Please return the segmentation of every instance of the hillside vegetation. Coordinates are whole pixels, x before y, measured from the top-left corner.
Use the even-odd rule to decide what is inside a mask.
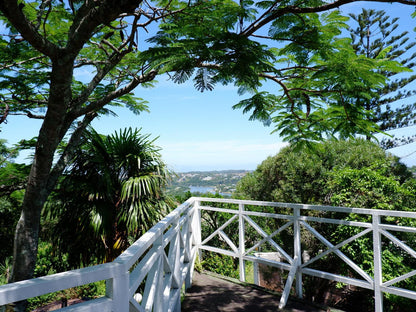
[[[208,192],[213,193],[219,193],[230,196],[235,190],[237,183],[250,171],[246,170],[225,170],[223,171],[198,171],[179,173],[173,178],[168,188],[168,193],[174,195],[180,195],[189,192],[191,192],[195,195]],[[191,187],[200,187],[203,192],[192,192]]]

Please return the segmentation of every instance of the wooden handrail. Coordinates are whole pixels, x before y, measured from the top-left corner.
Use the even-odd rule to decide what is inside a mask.
[[[390,293],[416,300],[416,291],[394,287],[394,284],[416,275],[416,270],[412,271],[388,281],[383,281],[381,235],[416,259],[416,251],[390,232],[416,233],[416,228],[392,223],[383,223],[383,217],[416,219],[416,213],[405,211],[394,211],[267,202],[227,199],[192,197],[173,211],[148,231],[113,262],[0,286],[0,306],[37,296],[98,281],[106,280],[106,293],[105,297],[78,304],[70,309],[78,311],[180,311],[181,287],[190,287],[196,256],[202,250],[225,254],[239,259],[241,281],[245,280],[245,261],[254,262],[255,274],[259,264],[265,264],[289,271],[280,306],[285,306],[292,283],[295,282],[298,296],[302,296],[302,275],[311,275],[374,290],[376,302],[375,312],[383,312],[383,293]],[[371,232],[372,233],[374,261],[374,272],[368,273],[341,251],[341,247]],[[359,275],[361,279],[313,269],[308,265],[330,253],[335,253]],[[344,241],[333,244],[312,227],[311,223],[335,224],[361,228],[362,230]],[[322,243],[328,249],[302,263],[301,229],[306,230]],[[206,236],[201,238],[201,215],[205,212],[229,214],[230,218]],[[353,221],[326,216],[317,217],[309,215],[309,211],[330,212],[371,216],[371,222]],[[292,228],[294,233],[293,245],[290,253],[272,239],[288,228]],[[280,228],[275,229],[269,234],[258,225],[254,218],[270,218],[286,220]],[[270,260],[256,253],[256,249],[266,243],[279,253],[284,261]],[[245,236],[247,228],[256,231],[261,238],[252,246],[246,246]],[[238,222],[238,242],[233,241],[223,230],[233,222]],[[212,238],[218,235],[230,249],[223,249],[209,244]],[[275,212],[253,211],[252,206],[261,207],[273,207]],[[228,204],[227,209],[215,207],[216,204]],[[140,296],[136,294],[137,289],[141,289]],[[140,302],[135,299],[141,298]]]

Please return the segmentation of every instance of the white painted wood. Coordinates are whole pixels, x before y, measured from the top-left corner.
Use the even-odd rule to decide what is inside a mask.
[[[411,233],[416,233],[416,228],[405,226],[392,225],[384,224],[379,224],[379,228],[382,229],[394,231],[406,232]]]
[[[298,208],[303,210],[307,210],[328,211],[335,212],[352,213],[370,215],[377,214],[387,216],[397,217],[414,218],[416,217],[414,212],[404,211],[383,210],[373,209],[354,208],[344,207],[330,206],[318,205],[296,204],[291,203],[269,202],[246,200],[229,199],[213,198],[196,197],[192,198],[201,202],[209,202],[230,203],[237,204],[242,203],[246,205],[263,206],[277,207],[286,208]],[[205,206],[201,207],[205,209]],[[220,210],[220,208],[216,208]]]
[[[130,300],[129,305],[129,312],[145,312],[145,310],[134,298]]]
[[[159,278],[159,276],[164,273],[160,271],[160,267],[161,257],[158,257],[156,261],[153,265],[147,276],[145,288],[141,305],[145,307],[145,311],[152,311],[154,302],[156,296]]]
[[[239,256],[238,253],[220,248],[209,246],[201,246],[200,249],[222,254],[234,257],[238,257]]]
[[[279,309],[282,309],[286,305],[290,292],[297,270],[298,269],[296,264],[298,260],[296,256],[295,256],[294,260],[294,264],[292,264],[288,276],[282,295],[279,305]]]
[[[351,226],[367,228],[371,228],[373,226],[369,223],[355,221],[343,220],[324,218],[323,218],[308,216],[301,216],[300,215],[299,220],[304,221],[314,222],[330,224],[334,224]]]
[[[169,300],[171,295],[171,291],[175,288],[173,285],[172,281],[173,279],[172,266],[169,262],[169,260],[167,256],[163,252],[163,256],[164,270],[165,271],[162,282],[164,284],[159,286],[161,289],[162,311],[166,311],[168,306],[169,306]]]
[[[149,253],[147,253],[143,259],[134,269],[130,274],[130,285],[129,287],[130,291],[130,295],[133,296],[137,289],[145,278],[147,274],[157,260],[161,253],[163,248],[162,246],[155,246],[154,248],[150,249]]]
[[[222,231],[218,231],[219,236],[224,240],[227,244],[236,254],[240,254],[239,248],[237,248],[237,247],[226,234],[221,230]]]
[[[248,254],[253,251],[257,250],[258,246],[259,247],[266,242],[269,241],[275,236],[292,225],[293,225],[293,221],[289,221],[282,226],[271,234],[269,235],[268,235],[261,240],[259,241],[246,251],[246,254]],[[292,260],[292,256],[291,258],[288,254],[287,257],[289,257],[290,263]],[[249,217],[245,216],[245,219],[248,220],[247,218]],[[255,222],[250,218],[251,221]]]
[[[370,282],[371,282],[372,278],[363,270],[348,257],[342,252],[338,249],[334,249],[334,245],[331,243],[319,233],[308,224],[302,221],[302,225],[317,238],[324,244],[328,247],[333,249],[333,251],[336,254],[347,264],[365,279]]]
[[[59,311],[66,312],[74,312],[72,311],[81,312],[109,312],[113,311],[112,308],[112,300],[109,298],[105,297],[101,297],[101,298],[96,299],[77,304],[66,307],[59,310]]]
[[[404,280],[416,275],[416,270],[414,270],[405,274],[395,278],[391,280],[381,284],[381,286],[387,287]]]
[[[129,274],[127,270],[113,278],[112,297],[112,311],[128,311],[129,309],[130,294],[129,291]]]
[[[275,267],[281,269],[283,269],[288,271],[291,269],[292,265],[287,263],[271,260],[266,258],[262,258],[254,256],[246,256],[243,258],[247,261],[250,261],[254,263],[257,263]]]
[[[328,254],[342,247],[347,244],[364,235],[372,231],[370,230],[372,229],[364,229],[366,230],[362,231],[338,244],[333,246],[334,247],[329,248],[323,252],[319,254],[302,265],[302,269],[303,268],[322,258]]]
[[[393,294],[398,296],[405,297],[411,299],[416,300],[416,292],[414,291],[409,290],[395,287],[386,287],[382,286],[381,285],[380,290],[384,292]]]
[[[303,273],[308,275],[326,279],[335,281],[360,287],[368,289],[373,289],[373,281],[369,282],[367,281],[354,278],[352,278],[340,275],[313,269],[308,268],[304,268],[302,271]]]
[[[416,258],[416,251],[415,251],[410,247],[390,233],[384,230],[380,230],[380,233],[384,235],[386,237],[392,242],[396,245],[401,248],[409,254],[414,258]]]
[[[265,213],[246,210],[238,214],[243,214],[245,220],[258,232],[262,234],[263,238],[247,249],[243,258],[246,260],[254,262],[255,266],[259,263],[263,263],[282,268],[291,272],[295,271],[297,289],[301,289],[301,280],[300,275],[305,274],[333,280],[374,290],[376,288],[374,279],[360,268],[355,262],[340,251],[340,248],[353,241],[373,231],[374,227],[372,223],[364,222],[351,221],[343,219],[335,219],[319,217],[306,216],[298,215],[299,225],[303,226],[328,247],[324,252],[314,257],[302,265],[301,262],[301,257],[297,257],[298,260],[297,265],[293,265],[282,263],[277,264],[266,260],[253,260],[257,257],[253,257],[247,254],[253,252],[265,242],[269,242],[273,245],[273,237],[278,234],[279,229],[268,236],[249,216],[276,218],[291,220],[297,219],[294,215],[289,215]],[[288,208],[301,211],[308,210],[335,212],[341,212],[347,216],[351,213],[358,214],[365,214],[375,216],[384,216],[408,218],[416,218],[416,214],[412,212],[400,211],[388,211],[368,209],[294,204],[262,202],[205,198],[197,198],[198,201],[211,203],[224,202],[240,205],[242,204],[246,205],[267,206],[278,208]],[[331,252],[336,254],[355,271],[362,276],[364,280],[357,279],[326,272],[316,270],[306,267]],[[331,243],[324,237],[314,230],[307,222],[317,222],[329,224],[334,224],[358,227],[364,229],[357,234],[335,245]],[[414,292],[392,287],[386,287],[415,275],[416,273],[410,272],[395,279],[378,288],[382,291],[385,289],[392,289],[396,293],[402,293],[406,296],[412,296]],[[383,224],[379,222],[379,229],[383,229],[391,231],[396,231],[416,233],[416,228],[399,226],[388,224]],[[415,256],[416,252],[411,248],[394,236],[387,232],[381,232],[397,245],[410,255]],[[200,249],[216,252],[236,257],[240,255],[229,251],[209,246],[209,240],[205,240],[201,245]],[[237,209],[222,209],[211,206],[201,206],[199,210],[207,210],[237,214]],[[294,240],[294,244],[300,246],[299,241],[300,234]],[[299,247],[294,246],[295,254],[301,254]],[[382,305],[382,296],[378,300],[377,304]],[[293,225],[288,223],[287,227]],[[218,228],[215,234],[218,235]],[[295,229],[294,232],[300,233]]]
[[[157,270],[159,271],[154,281],[156,287],[155,288],[155,295],[153,299],[154,302],[152,311],[155,312],[161,312],[165,311],[165,307],[164,304],[165,302],[163,294],[164,294],[164,281],[166,276],[164,273],[164,253],[159,259],[157,265]]]
[[[253,265],[253,274],[254,284],[260,286],[259,271],[259,264],[256,262],[254,262]]]
[[[295,207],[294,212],[294,260],[292,265],[296,267],[295,275],[296,277],[295,282],[296,280],[296,287],[295,285],[296,294],[298,298],[302,298],[303,297],[302,288],[302,268],[301,270],[302,260],[301,240],[300,223],[299,219],[300,217],[300,209]]]
[[[240,281],[245,282],[246,278],[245,275],[245,262],[243,257],[245,254],[245,225],[243,213],[244,213],[244,205],[243,203],[239,203],[239,227],[238,225],[239,231],[239,245],[238,250],[236,250],[239,256],[239,277]]]
[[[233,216],[226,222],[217,229],[205,239],[203,240],[201,244],[203,245],[207,243],[209,241],[214,237],[220,233],[218,232],[222,230],[226,227],[236,219],[237,219],[238,215],[234,215],[236,216]]]
[[[374,292],[375,308],[375,312],[383,312],[383,294],[381,290],[381,284],[383,283],[382,278],[382,253],[381,234],[379,229],[380,219],[380,215],[374,214],[372,219],[373,231],[373,246],[374,268]]]
[[[293,262],[293,258],[288,254],[287,254],[285,250],[280,247],[272,238],[271,235],[269,235],[249,217],[246,216],[245,218],[248,222],[258,233],[264,237],[265,240],[279,252],[291,263]]]
[[[66,272],[31,280],[0,286],[0,305],[6,304],[36,296],[102,280],[107,280],[106,297],[87,302],[77,306],[60,309],[64,311],[154,311],[180,311],[180,297],[182,286],[190,287],[196,257],[203,250],[240,258],[240,279],[245,280],[245,261],[253,262],[255,268],[261,263],[289,271],[281,306],[285,304],[292,284],[296,280],[296,288],[300,289],[303,274],[324,278],[373,290],[376,298],[375,312],[381,312],[383,292],[390,293],[416,300],[416,292],[392,286],[416,275],[416,269],[382,284],[381,234],[416,259],[416,251],[390,232],[401,232],[416,233],[416,228],[381,223],[381,217],[395,217],[416,219],[415,212],[374,210],[369,209],[248,201],[229,199],[203,198],[190,198],[157,224],[137,241],[112,263]],[[340,251],[341,247],[367,234],[372,231],[374,259],[374,279]],[[362,276],[363,280],[312,269],[307,266],[331,252],[336,254]],[[359,233],[341,242],[331,243],[311,226],[308,222],[318,222],[328,224],[336,224],[361,228]],[[300,239],[302,234],[301,227],[306,229],[329,248],[302,264]],[[201,210],[230,213],[231,217],[211,233],[201,242]],[[340,212],[347,216],[351,213],[373,216],[373,222],[359,222],[342,219],[333,219],[327,216],[321,217],[308,216],[307,210],[335,212]],[[272,239],[283,231],[292,227],[295,234],[293,242],[294,254],[293,258]],[[284,225],[268,234],[253,220],[251,216],[288,220]],[[267,241],[282,255],[282,262],[251,255]],[[239,232],[238,246],[225,234],[224,229],[238,218]],[[260,239],[251,246],[246,246],[245,237],[248,225],[261,235]],[[230,246],[231,250],[227,250],[208,245],[210,241],[216,234]],[[137,288],[144,281],[145,289],[140,305],[133,297]],[[234,210],[201,205],[202,202],[211,204],[220,203],[228,203],[236,206]],[[276,213],[250,211],[250,206],[274,207]],[[303,295],[298,290],[297,295]]]
[[[90,283],[98,281],[110,279],[119,274],[122,267],[121,264],[109,263],[90,267],[56,274],[29,280],[22,281],[10,284],[0,286],[0,306],[10,303],[41,295]]]
[[[179,224],[175,225],[176,232],[176,236],[172,240],[169,247],[169,252],[168,259],[170,264],[172,268],[172,287],[175,288],[179,288],[181,287],[180,280],[180,251]]]

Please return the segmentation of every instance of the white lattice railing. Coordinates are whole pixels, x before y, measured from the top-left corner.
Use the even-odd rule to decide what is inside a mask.
[[[197,198],[197,205],[202,216],[208,223],[213,224],[208,220],[219,220],[212,214],[221,214],[223,223],[219,225],[213,232],[203,235],[199,249],[239,258],[239,272],[241,281],[245,281],[245,262],[249,261],[254,263],[256,283],[256,269],[260,263],[288,271],[287,277],[279,307],[285,306],[294,281],[297,297],[302,297],[302,274],[328,279],[373,290],[375,302],[375,312],[383,312],[383,293],[389,293],[416,300],[416,289],[404,289],[393,285],[411,278],[416,275],[416,269],[387,280],[382,271],[382,248],[391,248],[392,243],[404,253],[416,260],[416,251],[394,233],[405,233],[416,234],[416,228],[411,226],[404,226],[399,224],[404,223],[416,224],[408,221],[416,221],[416,213],[412,212],[323,206],[267,202]],[[362,269],[362,265],[344,253],[341,248],[363,237],[367,237],[372,243],[373,261],[372,265],[373,269],[371,273]],[[344,276],[310,267],[311,265],[333,253],[359,277]],[[358,229],[342,242],[331,242],[329,237],[325,237],[313,227],[322,228],[322,224],[328,225],[336,225]],[[304,235],[315,238],[323,248],[315,254],[308,254],[308,258],[302,257],[302,243]],[[280,246],[275,239],[284,231],[289,231],[293,237],[293,243],[288,246]],[[257,251],[267,244],[267,250],[277,252],[281,260],[271,260],[261,256]],[[279,220],[272,229],[268,228],[269,233],[259,225],[259,221],[264,218]],[[232,241],[232,235],[226,235],[226,228],[234,225],[230,233],[236,233],[237,226],[239,235],[238,241]],[[354,215],[362,215],[370,221],[360,221],[346,220]],[[224,247],[210,246],[210,242],[217,236]],[[250,238],[251,247],[247,245],[248,231],[258,239]],[[223,209],[215,206],[228,206]],[[290,253],[285,248],[292,250]]]
[[[123,253],[114,262],[61,273],[6,285],[0,286],[0,306],[41,295],[58,291],[99,281],[106,280],[106,296],[74,305],[61,309],[63,311],[95,311],[99,312],[108,311],[180,311],[181,295],[182,286],[189,287],[191,283],[193,267],[197,250],[199,225],[192,199],[190,199],[176,209],[153,227]],[[138,297],[135,292],[141,292]],[[136,300],[139,296],[142,300]]]
[[[390,293],[416,300],[416,291],[393,286],[416,275],[416,269],[386,281],[382,271],[382,250],[393,244],[405,254],[416,259],[416,251],[396,233],[416,234],[416,227],[400,225],[404,220],[416,220],[416,214],[412,212],[378,210],[293,204],[208,198],[191,198],[158,223],[123,253],[114,262],[6,285],[0,286],[0,306],[41,295],[104,280],[106,281],[106,296],[61,309],[67,311],[180,311],[181,290],[190,286],[197,252],[203,250],[239,258],[240,280],[245,281],[245,263],[251,260],[256,268],[258,264],[265,264],[288,271],[280,306],[283,307],[286,303],[294,281],[297,296],[302,297],[302,274],[324,278],[373,290],[375,299],[375,311],[383,312],[383,293]],[[372,241],[373,271],[369,273],[342,251],[343,247],[363,237],[367,237]],[[344,276],[310,267],[315,263],[332,252],[359,277]],[[333,242],[316,230],[318,224],[337,225],[360,229],[342,242]],[[305,235],[312,236],[324,247],[315,255],[311,253],[307,259],[302,259],[302,242]],[[289,246],[279,244],[277,238],[285,232],[293,234],[293,243]],[[265,249],[279,253],[281,260],[269,260],[257,251]],[[224,221],[211,231],[207,232],[209,220],[216,215],[221,216],[214,219]],[[354,215],[367,216],[368,221],[359,221],[347,220],[348,216]],[[274,220],[273,227],[262,228],[265,219]],[[215,241],[222,243],[220,247],[209,244]],[[237,239],[227,233],[239,234]],[[201,235],[201,221],[204,229]],[[214,206],[227,206],[222,208]]]

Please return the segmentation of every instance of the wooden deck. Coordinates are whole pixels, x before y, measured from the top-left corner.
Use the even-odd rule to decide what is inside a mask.
[[[194,274],[192,287],[188,289],[184,300],[182,303],[182,312],[267,312],[275,311],[294,312],[317,312],[340,311],[326,307],[321,307],[298,300],[293,300],[289,299],[288,303],[284,309],[280,310],[278,308],[280,297],[269,292],[265,291],[260,288],[233,282],[210,274],[202,274],[195,272]]]

